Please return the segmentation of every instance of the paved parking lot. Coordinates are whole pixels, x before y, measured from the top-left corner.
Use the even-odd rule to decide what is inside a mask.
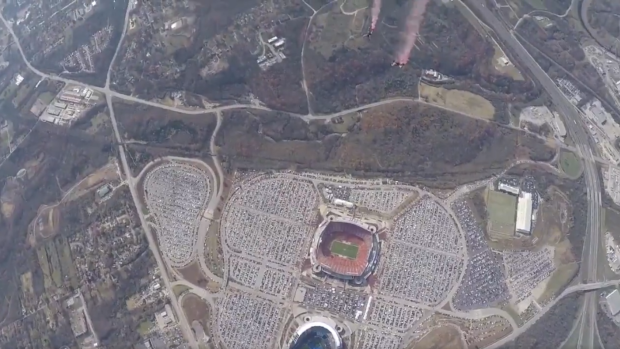
[[[373,329],[365,329],[357,332],[357,339],[355,349],[399,349],[402,341],[401,337],[385,332],[377,331]]]
[[[457,199],[451,206],[457,217],[464,232],[467,250],[469,258],[464,276],[452,302],[455,308],[459,310],[469,310],[485,308],[508,299],[509,295],[504,274],[501,255],[490,250],[486,242],[483,231],[480,227],[466,201]]]
[[[408,305],[395,302],[382,297],[378,297],[373,299],[367,319],[368,323],[389,329],[404,332],[422,318],[423,314],[421,309]]]
[[[423,198],[397,217],[393,227],[392,238],[387,249],[386,255],[383,259],[384,263],[384,268],[379,280],[379,289],[381,293],[429,305],[435,305],[445,299],[450,291],[455,286],[463,266],[463,257],[459,253],[463,252],[462,239],[455,223],[444,208],[430,198]]]
[[[174,266],[181,266],[190,262],[193,257],[197,238],[197,231],[201,215],[204,211],[212,189],[209,176],[206,172],[193,166],[177,163],[161,165],[148,173],[144,182],[145,199],[147,207],[157,223],[157,233],[161,251]]]
[[[507,284],[514,301],[519,302],[530,296],[535,288],[555,271],[552,248],[547,247],[537,251],[512,251],[503,253],[503,257],[506,270]]]
[[[223,341],[227,348],[244,349],[274,349],[279,338],[278,333],[279,327],[283,319],[284,311],[274,303],[256,296],[252,296],[245,293],[237,293],[229,292],[219,306],[218,318],[216,330],[219,336]]]

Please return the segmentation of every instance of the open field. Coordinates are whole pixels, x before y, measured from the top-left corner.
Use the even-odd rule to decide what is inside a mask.
[[[21,284],[22,296],[20,297],[22,302],[22,306],[28,311],[32,311],[32,310],[36,309],[37,304],[38,300],[34,291],[33,286],[33,279],[32,272],[28,271],[20,276]]]
[[[581,160],[573,153],[568,151],[562,150],[560,153],[559,162],[561,170],[569,176],[573,178],[577,178],[581,175],[582,169]]]
[[[309,40],[310,47],[317,52],[322,55],[325,59],[329,59],[334,51],[342,47],[344,44],[353,33],[351,28],[354,27],[353,22],[354,16],[349,16],[336,12],[325,12],[327,13],[317,14],[313,22],[314,29],[311,34]]]
[[[487,208],[489,215],[488,233],[491,239],[511,238],[514,234],[517,202],[517,197],[512,195],[493,190],[487,190],[486,200]]]
[[[482,97],[467,91],[455,90],[449,90],[444,88],[431,86],[423,83],[421,83],[419,92],[422,99],[428,102],[473,116],[481,119],[492,120],[495,114],[495,110],[492,104],[487,100]]]
[[[62,273],[63,280],[68,280],[74,289],[79,289],[79,281],[77,271],[71,255],[71,252],[69,244],[66,238],[63,236],[55,240],[55,246],[59,256]]]
[[[65,195],[63,202],[74,200],[101,185],[107,182],[112,181],[118,179],[117,167],[115,163],[110,163],[96,171],[92,173],[70,189]]]
[[[62,287],[63,282],[61,266],[59,257],[54,243],[51,241],[46,244],[45,248],[50,261],[51,271],[51,276],[54,283],[58,288]]]
[[[178,297],[179,296],[183,293],[190,290],[190,288],[184,285],[177,285],[173,286],[173,291],[174,295]]]
[[[50,104],[54,98],[54,94],[50,92],[44,92],[40,94],[38,98],[42,101],[47,104]]]
[[[140,335],[144,337],[155,327],[155,324],[148,320],[146,320],[140,323],[137,330]]]
[[[215,275],[219,277],[223,277],[224,263],[219,231],[219,224],[212,223],[209,227],[205,241],[205,259],[207,264],[207,268]],[[230,186],[224,188],[223,197],[227,197]],[[223,206],[223,202],[220,202],[216,211],[220,213]]]
[[[220,288],[220,284],[208,278],[201,270],[198,262],[194,262],[181,269],[177,269],[179,273],[183,276],[183,278],[193,284],[206,289],[213,293],[218,292]]]
[[[507,57],[503,51],[499,46],[493,39],[494,55],[492,59],[493,65],[496,71],[513,79],[517,81],[523,81],[524,79],[521,73],[513,64],[509,64],[505,65],[500,62],[501,57]]]
[[[56,205],[52,206],[47,206],[40,208],[40,211],[36,219],[32,222],[33,226],[33,230],[35,238],[40,237],[44,239],[49,238],[54,236],[58,231],[60,220],[60,211]]]
[[[606,208],[604,218],[605,216],[604,224],[606,231],[611,233],[615,240],[620,243],[620,212],[617,211],[611,208]]]
[[[209,316],[210,312],[209,306],[202,300],[197,296],[193,294],[189,294],[183,297],[181,305],[189,323],[191,324],[194,321],[199,321],[204,327],[207,323],[207,320]]]
[[[539,304],[543,304],[549,301],[559,293],[577,273],[579,269],[578,263],[574,262],[572,263],[558,266],[555,272],[554,272],[546,283],[546,287],[543,293],[536,300]]]
[[[441,326],[433,329],[412,346],[409,349],[451,349],[464,348],[459,332],[457,329],[451,326]]]
[[[356,11],[356,10],[365,8],[370,6],[370,1],[366,0],[344,0],[341,9],[345,12],[350,13]],[[357,15],[362,15],[363,13],[361,12]]]
[[[37,255],[44,279],[44,286],[47,291],[53,290],[54,288],[52,280],[48,258],[45,246],[38,246],[37,249]]]
[[[351,259],[357,258],[359,247],[354,245],[345,243],[338,241],[333,241],[330,247],[330,251],[335,254]]]

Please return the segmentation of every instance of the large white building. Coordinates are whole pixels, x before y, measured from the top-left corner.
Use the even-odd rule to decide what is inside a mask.
[[[503,183],[499,183],[498,188],[498,190],[509,194],[515,195],[519,195],[520,190],[519,187],[511,186],[507,184]]]
[[[529,234],[531,233],[532,213],[532,193],[522,192],[518,199],[517,208],[516,228],[516,232],[520,233]]]

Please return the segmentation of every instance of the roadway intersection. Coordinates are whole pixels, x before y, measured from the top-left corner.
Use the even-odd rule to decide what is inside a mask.
[[[508,342],[525,331],[553,305],[566,294],[580,290],[598,289],[606,285],[617,284],[617,281],[604,283],[598,282],[598,254],[600,247],[601,221],[601,187],[594,159],[595,155],[591,147],[591,141],[587,130],[578,111],[565,97],[555,84],[499,18],[480,1],[468,1],[470,7],[474,9],[482,21],[490,27],[504,44],[508,46],[517,57],[530,71],[550,96],[556,109],[566,119],[565,123],[579,155],[584,161],[584,170],[588,196],[588,223],[582,263],[581,274],[583,284],[568,288],[533,319],[504,339],[496,344]],[[257,105],[236,104],[218,107],[206,110],[200,109],[191,110],[167,106],[118,93],[109,89],[112,71],[112,62],[107,72],[105,87],[99,87],[60,77],[46,74],[33,67],[26,57],[17,37],[4,17],[0,15],[2,21],[11,34],[25,63],[31,71],[43,78],[91,88],[104,94],[110,111],[110,117],[119,146],[119,151],[125,173],[130,173],[124,149],[113,110],[112,97],[186,114],[218,113],[218,119],[222,119],[220,111],[244,108],[266,110],[272,109]],[[586,295],[581,317],[580,326],[579,345],[583,348],[593,348],[598,335],[596,328],[596,292],[591,292]],[[148,228],[140,209],[141,204],[136,191],[135,183],[130,183],[131,192],[138,209],[142,225],[147,230],[146,234],[169,294],[173,295],[171,283],[153,237]],[[172,305],[179,316],[181,327],[193,348],[198,348],[185,317],[175,296],[170,296]],[[362,106],[319,118],[327,118],[403,100],[396,99],[382,101]],[[119,53],[126,30],[130,8],[126,12],[124,31],[115,52],[113,62]],[[309,115],[297,115],[306,120],[320,117]]]
[[[492,28],[501,41],[510,48],[522,64],[526,66],[550,96],[557,111],[564,117],[566,125],[571,137],[575,143],[578,153],[584,161],[584,173],[588,198],[588,221],[580,274],[583,282],[596,282],[598,277],[598,252],[600,248],[601,222],[601,187],[595,163],[593,159],[595,154],[592,150],[590,137],[578,110],[563,94],[553,81],[539,65],[502,21],[481,2],[477,1],[469,1],[470,5],[479,13],[485,23]],[[581,321],[578,348],[593,348],[595,339],[599,337],[596,328],[596,315],[597,309],[596,292],[591,292],[585,296],[584,304],[580,317],[586,321]]]

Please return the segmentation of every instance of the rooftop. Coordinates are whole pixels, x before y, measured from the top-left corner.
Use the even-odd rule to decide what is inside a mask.
[[[608,295],[606,296],[606,300],[609,307],[609,309],[612,315],[616,315],[620,313],[620,292],[616,289]]]

